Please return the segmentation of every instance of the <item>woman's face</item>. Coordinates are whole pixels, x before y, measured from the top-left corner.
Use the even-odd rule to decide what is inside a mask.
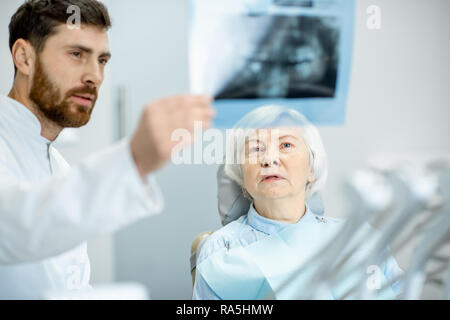
[[[277,199],[301,195],[305,193],[307,182],[312,182],[314,178],[312,171],[310,167],[309,151],[301,135],[301,128],[296,128],[280,127],[282,128],[264,129],[257,130],[253,135],[249,137],[245,144],[245,160],[242,166],[244,182],[244,186],[255,201],[261,200]]]

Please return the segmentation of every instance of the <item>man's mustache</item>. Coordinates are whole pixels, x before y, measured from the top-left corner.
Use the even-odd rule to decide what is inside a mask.
[[[81,94],[90,94],[94,96],[95,96],[95,101],[97,98],[97,88],[95,87],[84,86],[84,87],[75,88],[68,91],[67,96],[66,94],[67,98],[68,98],[74,95]]]

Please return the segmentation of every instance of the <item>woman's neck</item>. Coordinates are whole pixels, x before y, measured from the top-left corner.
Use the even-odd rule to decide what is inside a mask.
[[[258,214],[264,217],[269,219],[287,223],[295,224],[303,217],[306,212],[305,199],[304,194],[299,196],[276,199],[259,199],[254,201],[254,207]]]

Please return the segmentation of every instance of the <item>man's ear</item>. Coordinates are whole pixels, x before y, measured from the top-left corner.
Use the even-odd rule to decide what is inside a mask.
[[[12,48],[12,57],[15,65],[18,71],[29,77],[34,69],[35,56],[35,51],[30,42],[23,39],[18,39],[14,44]]]

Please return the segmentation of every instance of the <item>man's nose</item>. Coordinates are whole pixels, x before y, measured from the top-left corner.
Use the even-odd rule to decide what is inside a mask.
[[[92,87],[96,87],[98,88],[101,84],[103,80],[103,76],[102,71],[99,64],[91,62],[86,67],[84,75],[82,80],[84,84],[89,86]]]

